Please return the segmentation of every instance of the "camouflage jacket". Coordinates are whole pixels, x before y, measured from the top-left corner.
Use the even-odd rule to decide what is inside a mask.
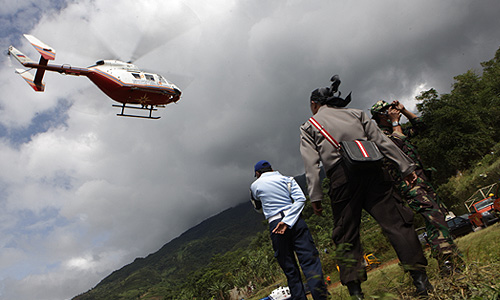
[[[402,134],[398,132],[393,132],[392,127],[382,126],[378,127],[409,157],[413,160],[417,167],[417,170],[422,170],[423,166],[419,155],[416,147],[412,143],[411,145],[410,139],[415,136],[421,131],[425,130],[425,123],[418,117],[410,120],[411,126],[404,127]],[[393,167],[389,167],[389,170],[393,169]],[[391,175],[397,175],[391,173]]]

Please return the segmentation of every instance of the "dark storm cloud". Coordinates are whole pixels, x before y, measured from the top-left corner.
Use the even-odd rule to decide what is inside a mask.
[[[247,199],[255,162],[261,159],[270,160],[275,168],[289,175],[302,174],[303,166],[299,151],[299,126],[310,117],[308,99],[313,88],[328,86],[331,75],[339,74],[342,80],[340,88],[344,96],[353,91],[352,106],[366,111],[377,99],[400,100],[411,109],[415,106],[414,96],[434,86],[441,93],[449,92],[454,76],[480,67],[479,63],[492,58],[500,43],[500,5],[495,1],[382,1],[375,4],[371,1],[228,1],[122,1],[118,5],[110,1],[72,1],[59,13],[44,13],[31,32],[58,50],[57,62],[85,66],[113,52],[120,57],[132,57],[137,44],[142,45],[143,56],[135,62],[141,68],[156,70],[175,83],[175,73],[188,79],[181,101],[160,111],[162,119],[150,122],[116,117],[110,100],[86,79],[52,74],[46,76],[46,93],[33,93],[6,62],[1,70],[0,119],[5,133],[30,127],[41,112],[57,111],[59,101],[65,98],[64,124],[45,122],[48,126],[14,148],[7,135],[0,142],[0,168],[13,171],[0,177],[0,223],[3,229],[0,241],[0,270],[17,270],[14,279],[7,279],[10,273],[0,273],[4,295],[21,295],[16,299],[28,299],[43,286],[44,294],[37,299],[64,299],[85,291],[112,271],[156,250],[168,241],[206,218]],[[24,243],[16,242],[15,229],[20,211],[29,211],[30,227],[42,229],[43,239],[27,235]],[[170,28],[168,24],[181,22],[184,14],[189,23]],[[80,287],[70,283],[83,276],[87,280]],[[9,41],[24,46],[23,50],[34,56],[28,45]],[[15,23],[31,22],[28,14]],[[25,8],[11,9],[20,16]],[[75,32],[90,33],[75,37]],[[45,210],[58,215],[46,215]]]

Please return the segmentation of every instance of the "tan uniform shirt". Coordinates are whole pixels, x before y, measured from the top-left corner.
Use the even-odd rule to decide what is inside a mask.
[[[342,141],[351,141],[356,139],[373,141],[378,147],[382,154],[395,163],[401,171],[403,176],[409,175],[415,168],[414,164],[386,135],[381,132],[376,124],[362,111],[357,109],[330,107],[323,105],[313,117],[340,143]],[[300,149],[305,166],[305,170],[309,194],[311,201],[321,201],[323,198],[320,175],[320,163],[321,161],[327,174],[341,159],[340,153],[310,122],[306,122],[300,128],[300,136],[301,140]]]

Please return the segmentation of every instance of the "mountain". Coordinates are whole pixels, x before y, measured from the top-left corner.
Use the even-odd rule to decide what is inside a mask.
[[[140,295],[156,284],[162,282],[167,282],[172,285],[182,284],[188,278],[190,273],[207,265],[213,255],[223,253],[247,246],[257,233],[266,229],[263,216],[255,212],[249,200],[234,207],[228,209],[200,223],[169,242],[156,252],[151,254],[144,258],[137,258],[131,263],[113,272],[92,289],[72,299],[77,300],[120,299],[129,293]]]

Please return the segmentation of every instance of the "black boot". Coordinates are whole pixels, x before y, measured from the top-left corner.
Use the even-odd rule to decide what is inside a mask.
[[[364,299],[364,296],[361,289],[361,284],[359,280],[354,280],[356,281],[351,281],[346,283],[351,299]]]
[[[450,260],[446,260],[439,262],[440,268],[440,275],[443,277],[449,276],[453,274],[455,269],[453,262]]]
[[[439,266],[440,270],[440,275],[443,277],[449,276],[454,274],[455,273],[461,273],[465,267],[465,265],[462,258],[459,254],[452,254],[450,255],[446,255],[438,259]]]
[[[413,282],[416,288],[416,296],[420,297],[423,296],[428,296],[428,292],[433,290],[433,287],[429,281],[426,272],[423,270],[411,270],[410,274],[413,280]]]

